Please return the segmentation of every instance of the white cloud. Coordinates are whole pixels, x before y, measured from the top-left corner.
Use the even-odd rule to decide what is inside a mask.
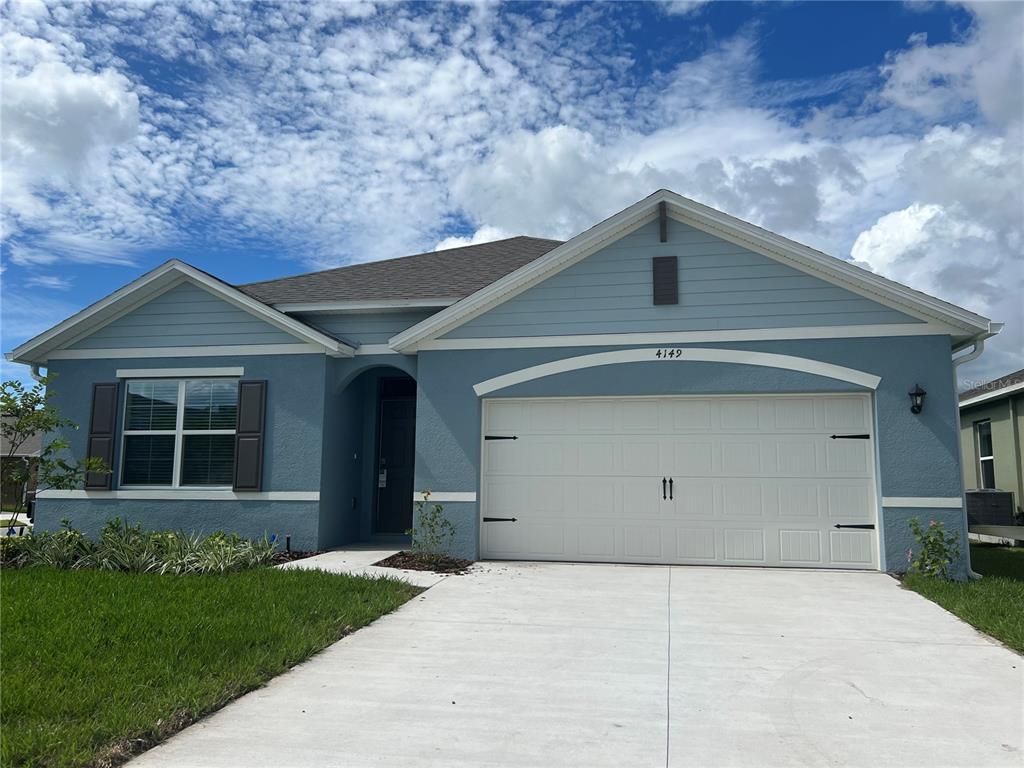
[[[450,236],[439,241],[436,245],[434,249],[436,251],[484,243],[508,238],[514,236],[514,234],[493,226],[485,226],[478,229],[472,234],[468,236]]]
[[[25,282],[26,286],[36,286],[49,289],[58,290],[69,290],[72,285],[71,281],[67,278],[54,275],[34,275],[27,278]]]

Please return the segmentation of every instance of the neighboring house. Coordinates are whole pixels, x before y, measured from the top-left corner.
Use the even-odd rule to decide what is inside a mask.
[[[153,527],[289,534],[295,547],[324,548],[405,531],[412,523],[414,491],[429,489],[458,531],[453,553],[471,558],[786,566],[902,570],[910,543],[907,518],[939,519],[965,539],[953,355],[998,332],[999,324],[667,191],[658,191],[564,243],[521,237],[234,287],[180,261],[170,261],[14,350],[9,358],[56,372],[57,406],[84,429],[68,435],[75,454],[103,456],[115,472],[90,478],[85,490],[41,493],[36,516],[40,528],[54,528],[64,516],[88,531],[117,514]],[[928,392],[919,413],[907,394],[918,387]]]
[[[1024,514],[1024,452],[1024,368],[962,393],[959,398],[962,457],[965,487],[969,489],[997,489],[1011,492],[1013,496],[1013,507],[1018,514]]]
[[[11,445],[4,436],[0,434],[0,488],[2,488],[2,510],[8,510],[14,508],[34,495],[36,485],[35,468],[41,451],[42,435],[32,435],[12,452]],[[30,472],[28,483],[16,483],[10,481],[10,476],[15,470],[27,466]]]

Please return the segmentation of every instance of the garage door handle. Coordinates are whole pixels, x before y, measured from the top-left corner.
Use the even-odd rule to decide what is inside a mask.
[[[669,498],[670,500],[674,499],[673,490],[673,479],[669,477],[668,485],[669,483]]]
[[[667,482],[666,478],[663,477],[662,481],[663,499],[663,500],[667,499]]]
[[[875,529],[875,524],[836,524],[833,526],[837,529],[849,528],[852,529]]]

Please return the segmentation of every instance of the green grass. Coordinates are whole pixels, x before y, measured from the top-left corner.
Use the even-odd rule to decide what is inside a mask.
[[[985,578],[966,583],[950,582],[909,573],[904,580],[905,585],[1020,653],[1024,653],[1024,549],[982,544],[971,544],[972,568]]]
[[[262,569],[217,576],[167,576],[98,571],[60,571],[36,568],[0,573],[0,650],[12,662],[0,658],[2,694],[0,701],[0,761],[4,765],[60,766],[101,765],[117,761],[161,740],[188,723],[256,687],[352,631],[393,610],[420,591],[404,582],[294,570]]]

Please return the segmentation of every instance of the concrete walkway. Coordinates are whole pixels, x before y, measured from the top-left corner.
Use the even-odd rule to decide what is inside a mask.
[[[384,576],[402,579],[420,587],[432,587],[449,576],[429,572],[380,567],[373,564],[397,553],[398,549],[383,548],[378,545],[369,544],[365,545],[351,545],[342,550],[336,550],[277,566],[283,569],[296,569],[319,570],[335,573],[370,576]]]
[[[882,574],[715,568],[539,564],[479,564],[470,575],[447,578],[393,614],[356,633],[136,760],[135,766],[473,766],[677,766],[681,768],[766,766],[1022,766],[1024,660]]]

